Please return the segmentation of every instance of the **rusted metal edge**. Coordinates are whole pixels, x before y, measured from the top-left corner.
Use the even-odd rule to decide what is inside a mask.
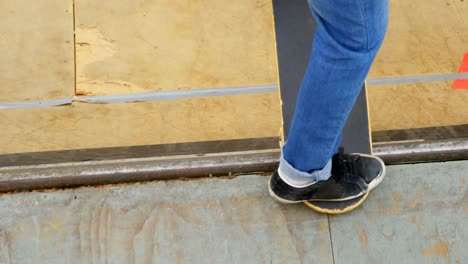
[[[406,163],[431,162],[457,160],[468,160],[468,138],[459,138],[461,139],[438,140],[424,141],[426,140],[414,141],[406,141],[382,143],[374,144],[373,150],[374,154],[382,158],[386,164],[402,164]]]
[[[47,164],[27,166],[14,166],[0,168],[0,192],[24,191],[37,189],[60,188],[135,182],[157,180],[165,180],[187,178],[221,176],[230,176],[245,173],[262,173],[274,171],[278,163],[279,149],[267,150],[209,154],[201,156],[191,155],[164,157],[128,159],[80,162],[56,164]]]
[[[232,176],[249,173],[268,173],[273,171],[277,168],[279,160],[279,149],[256,150],[208,154],[202,155],[179,155],[164,157],[153,157],[60,163],[25,166],[13,166],[0,168],[0,192],[24,191],[40,189],[73,187],[110,184],[188,178],[223,176]],[[379,143],[374,146],[374,154],[380,156],[388,165],[405,163],[430,162],[468,159],[468,138],[460,139],[429,141]]]

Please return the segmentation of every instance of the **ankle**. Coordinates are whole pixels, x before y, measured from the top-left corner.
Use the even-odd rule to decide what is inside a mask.
[[[302,188],[307,187],[317,182],[311,177],[309,178],[311,179],[295,179],[291,177],[290,177],[279,168],[278,170],[278,174],[281,179],[287,184],[290,186],[297,188]]]

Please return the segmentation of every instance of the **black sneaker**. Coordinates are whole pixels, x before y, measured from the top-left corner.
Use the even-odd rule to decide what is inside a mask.
[[[277,171],[275,171],[270,180],[269,185],[269,192],[272,197],[282,203],[298,203],[306,201],[345,201],[359,197],[365,194],[368,188],[367,184],[363,178],[355,176],[350,173],[348,173],[333,175],[326,181],[319,181],[305,187],[299,188],[291,186],[282,180]]]
[[[382,181],[385,176],[385,164],[379,157],[366,154],[354,153],[348,154],[344,154],[342,149],[340,149],[339,153],[335,154],[332,159],[332,175],[340,175],[352,171],[352,174],[362,177],[368,186],[368,191],[370,191],[377,187]]]
[[[332,175],[328,180],[316,182],[308,186],[301,188],[293,187],[284,182],[276,171],[271,178],[269,184],[269,191],[271,196],[283,203],[297,203],[307,201],[347,201],[361,196],[373,189],[382,181],[385,175],[385,166],[382,160],[378,157],[365,154],[346,154],[340,149],[339,153],[334,155],[332,159]]]

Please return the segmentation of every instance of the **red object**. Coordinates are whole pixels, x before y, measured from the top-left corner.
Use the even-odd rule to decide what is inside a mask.
[[[458,79],[453,82],[452,87],[454,89],[464,89],[468,90],[468,79]],[[463,60],[459,68],[458,73],[463,73],[467,72],[468,74],[468,53],[465,53],[464,56]]]

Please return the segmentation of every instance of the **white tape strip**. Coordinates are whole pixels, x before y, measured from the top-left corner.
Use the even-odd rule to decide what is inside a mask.
[[[140,102],[149,102],[160,101],[175,100],[185,98],[187,98],[217,96],[222,96],[244,94],[264,93],[269,92],[274,92],[278,89],[276,84],[271,84],[267,85],[221,88],[195,89],[187,90],[165,91],[141,93],[117,95],[101,96],[83,96],[75,97],[74,100],[77,101],[91,103],[117,103]]]
[[[36,108],[58,106],[72,103],[73,101],[77,102],[96,103],[101,103],[105,104],[116,103],[145,102],[163,101],[187,98],[218,96],[224,96],[244,94],[266,93],[277,91],[278,86],[275,84],[269,84],[267,85],[231,87],[225,88],[203,88],[187,90],[168,91],[164,91],[141,93],[103,96],[75,96],[71,98],[43,101],[19,102],[12,102],[0,103],[0,109]]]
[[[415,76],[393,77],[378,78],[368,79],[367,82],[368,85],[383,85],[396,84],[411,83],[428,82],[443,81],[447,81],[461,79],[468,79],[468,73],[456,73],[452,74],[447,74],[431,75]]]
[[[10,102],[0,103],[0,109],[36,108],[57,106],[71,104],[73,101],[91,103],[119,103],[142,102],[148,102],[172,100],[187,98],[236,95],[241,94],[252,94],[259,93],[276,92],[279,87],[275,84],[268,84],[266,85],[233,87],[221,88],[201,88],[188,90],[166,91],[151,92],[130,94],[99,96],[75,96],[71,98],[43,101],[19,102]],[[384,85],[425,82],[444,81],[463,79],[468,79],[468,73],[456,73],[452,74],[429,75],[419,76],[392,77],[378,78],[372,78],[367,80],[367,85]]]
[[[47,107],[58,106],[62,105],[71,104],[73,100],[73,98],[63,98],[65,99],[61,99],[42,101],[21,102],[10,102],[0,103],[0,109],[10,109],[29,108],[36,108]]]

